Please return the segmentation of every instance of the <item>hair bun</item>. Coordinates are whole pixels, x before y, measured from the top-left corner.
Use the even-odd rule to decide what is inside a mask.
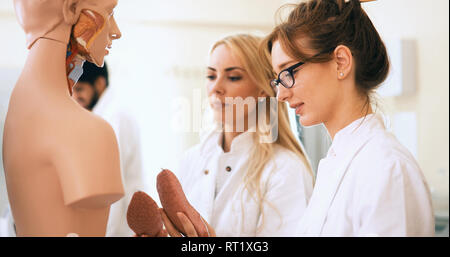
[[[359,3],[363,3],[377,1],[375,0],[358,0]],[[348,3],[349,2],[354,0],[344,0],[344,3]]]

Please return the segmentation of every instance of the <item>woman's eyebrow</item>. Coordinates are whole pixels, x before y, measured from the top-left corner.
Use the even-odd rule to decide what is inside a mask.
[[[239,69],[243,71],[244,71],[246,70],[240,67],[230,67],[225,69],[226,72],[234,70]]]
[[[293,60],[292,60],[285,62],[279,65],[278,64],[278,69],[282,71],[283,70],[292,63],[296,61]]]
[[[223,70],[227,72],[232,71],[238,69],[239,69],[245,72],[245,69],[244,69],[240,67],[229,67],[227,68],[226,68]],[[215,68],[207,66],[209,67],[206,68],[213,71],[217,71]]]

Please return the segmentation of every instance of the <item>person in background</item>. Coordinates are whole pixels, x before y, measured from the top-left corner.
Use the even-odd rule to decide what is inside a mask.
[[[99,100],[99,95],[101,95],[108,85],[108,75],[106,63],[105,63],[103,68],[99,68],[97,73],[87,71],[95,68],[87,66],[92,66],[87,62],[82,66],[84,66],[86,70],[82,76],[83,81],[80,79],[74,87],[73,94],[74,99],[83,107],[91,112]]]
[[[117,105],[113,105],[108,97],[109,89],[109,80],[108,71],[106,63],[100,68],[86,61],[83,66],[83,74],[75,86],[74,85],[73,97],[81,106],[105,119],[114,128],[119,146],[122,178],[126,196],[111,206],[107,229],[106,236],[132,236],[134,232],[127,226],[126,216],[127,208],[133,193],[142,189],[142,165],[141,150],[139,132],[134,119],[122,109],[114,109]]]

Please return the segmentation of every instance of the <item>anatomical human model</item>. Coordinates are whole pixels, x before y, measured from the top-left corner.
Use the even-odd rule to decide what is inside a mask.
[[[3,156],[8,195],[18,236],[64,236],[76,234],[80,236],[105,236],[110,205],[123,197],[124,193],[121,176],[118,147],[115,135],[112,129],[104,120],[85,110],[71,98],[72,87],[81,74],[82,63],[86,60],[101,66],[114,39],[118,39],[121,35],[113,15],[113,10],[117,4],[117,0],[15,0],[14,4],[18,20],[26,35],[29,52],[25,65],[11,96],[4,131]]]

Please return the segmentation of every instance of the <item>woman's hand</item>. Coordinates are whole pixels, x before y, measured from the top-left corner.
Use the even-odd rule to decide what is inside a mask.
[[[187,216],[182,213],[183,212],[178,212],[177,215],[180,221],[183,225],[184,230],[186,231],[186,235],[184,235],[175,228],[175,227],[169,219],[165,212],[161,207],[159,210],[160,211],[163,222],[168,233],[171,237],[181,237],[185,236],[190,237],[198,237],[198,235],[194,227],[194,226]],[[204,223],[207,227],[209,234],[210,237],[216,237],[216,235],[214,230],[202,217],[202,219]]]

